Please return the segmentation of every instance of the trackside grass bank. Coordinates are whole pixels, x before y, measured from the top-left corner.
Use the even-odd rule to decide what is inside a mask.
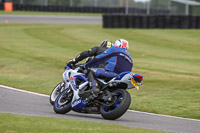
[[[65,64],[71,59],[72,59],[82,51],[90,48],[95,45],[98,45],[102,40],[109,39],[113,41],[119,38],[128,39],[130,47],[129,51],[134,61],[133,72],[141,74],[144,76],[144,82],[139,92],[134,89],[130,90],[132,101],[130,109],[176,116],[198,119],[200,119],[200,51],[200,30],[158,30],[122,29],[102,29],[102,25],[54,25],[32,24],[0,24],[0,84],[6,85],[41,93],[50,94],[50,93],[55,85],[62,80],[62,74]]]
[[[113,124],[98,123],[94,122],[86,121],[72,120],[59,118],[45,117],[37,117],[23,116],[11,114],[0,114],[0,132],[3,133],[117,133],[166,133],[166,132],[156,130],[152,130],[137,128],[132,128],[130,127]]]

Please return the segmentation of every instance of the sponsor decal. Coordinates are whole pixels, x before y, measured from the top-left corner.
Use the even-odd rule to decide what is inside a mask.
[[[79,104],[80,102],[81,104],[81,99],[80,99],[78,100],[77,100],[72,103],[72,107],[73,107]]]
[[[71,77],[70,80],[74,80],[74,77]]]
[[[122,53],[119,54],[119,55],[124,57],[126,59],[131,63],[132,63],[132,60],[126,55]]]
[[[122,48],[126,48],[127,44],[127,42],[126,41],[122,41]]]
[[[112,44],[111,42],[107,42],[107,48],[109,48],[113,45]]]

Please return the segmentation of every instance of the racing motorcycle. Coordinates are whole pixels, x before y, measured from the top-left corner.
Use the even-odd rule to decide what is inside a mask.
[[[96,78],[97,84],[97,89],[92,91],[87,77],[88,71],[96,72],[95,68],[88,69],[83,71],[79,67],[73,68],[69,65],[67,65],[64,73],[63,74],[63,78],[64,80],[55,87],[58,91],[57,97],[55,92],[54,94],[55,88],[52,92],[52,95],[55,94],[53,99],[50,96],[50,99],[55,100],[53,109],[56,113],[63,114],[67,113],[72,110],[76,112],[83,113],[101,114],[104,119],[113,120],[120,118],[128,109],[130,105],[131,101],[131,97],[129,93],[126,89],[134,88],[139,89],[139,86],[142,85],[143,77],[142,75],[131,72],[123,72],[116,76],[109,79],[104,79]]]

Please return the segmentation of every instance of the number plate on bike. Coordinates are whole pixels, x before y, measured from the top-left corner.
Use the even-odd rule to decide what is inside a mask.
[[[131,77],[131,82],[133,86],[135,86],[136,89],[139,90],[139,87],[136,81],[132,78]]]

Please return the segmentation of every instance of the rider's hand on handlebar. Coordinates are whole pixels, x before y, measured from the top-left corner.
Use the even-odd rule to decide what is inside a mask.
[[[70,60],[67,64],[69,64],[72,69],[74,68],[76,63],[75,62],[74,60]]]
[[[74,60],[70,60],[68,64],[71,66],[72,64],[74,66],[76,64]]]

